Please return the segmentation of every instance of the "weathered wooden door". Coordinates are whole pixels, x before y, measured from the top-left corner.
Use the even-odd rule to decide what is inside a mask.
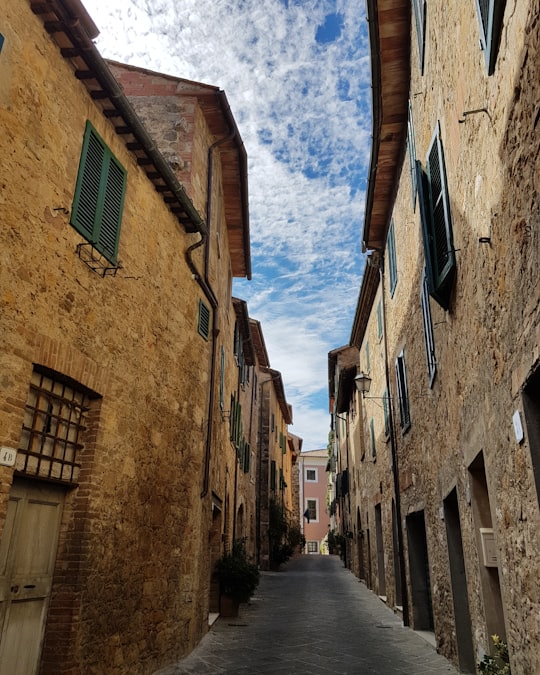
[[[5,526],[0,541],[0,673],[12,675],[34,675],[38,668],[55,561],[64,494],[61,489],[42,483],[15,479],[11,489]]]

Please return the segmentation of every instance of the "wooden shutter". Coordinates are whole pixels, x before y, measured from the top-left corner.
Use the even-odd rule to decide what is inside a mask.
[[[429,148],[426,163],[427,173],[423,171],[419,162],[417,162],[417,182],[426,266],[430,293],[444,309],[448,309],[452,284],[456,265],[447,181],[439,125],[438,125]]]
[[[426,0],[413,0],[417,38],[419,54],[419,68],[422,75],[424,71],[425,38],[426,12]]]
[[[397,266],[395,242],[394,222],[393,218],[388,232],[387,243],[388,257],[389,275],[390,295],[393,297],[397,282]]]
[[[476,0],[476,5],[480,28],[480,42],[485,58],[488,75],[493,74],[495,67],[503,20],[505,5],[505,0]]]
[[[410,164],[411,184],[413,211],[415,211],[416,207],[417,185],[416,160],[416,155],[415,140],[413,119],[411,103],[409,99],[408,106],[408,130],[407,141],[409,160]]]
[[[127,175],[125,170],[116,159],[91,124],[87,122],[80,162],[70,223],[111,262],[116,262]]]
[[[406,376],[404,355],[401,353],[396,360],[396,375],[400,413],[400,425],[403,430],[407,429],[410,425],[410,416],[408,392]]]
[[[429,379],[429,386],[432,387],[436,372],[436,365],[433,328],[429,299],[429,292],[426,275],[424,270],[422,281],[421,305],[423,320],[425,343],[426,355]]]
[[[372,458],[376,458],[376,443],[374,427],[374,421],[372,417],[370,420],[370,434],[371,440]]]
[[[198,332],[204,339],[208,340],[210,329],[210,310],[201,299],[199,303]]]

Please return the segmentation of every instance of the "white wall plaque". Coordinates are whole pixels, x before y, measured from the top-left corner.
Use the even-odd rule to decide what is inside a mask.
[[[523,441],[524,437],[524,433],[519,410],[516,410],[512,418],[516,440],[519,444]]]
[[[0,465],[9,466],[14,466],[16,461],[17,451],[15,448],[5,447],[7,446],[0,446]]]

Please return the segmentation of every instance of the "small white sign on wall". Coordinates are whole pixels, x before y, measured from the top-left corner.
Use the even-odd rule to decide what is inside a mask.
[[[17,449],[4,446],[0,446],[0,465],[9,466],[14,466],[16,461],[17,453]]]
[[[523,441],[524,437],[524,433],[519,410],[516,410],[512,418],[516,440],[519,444]]]

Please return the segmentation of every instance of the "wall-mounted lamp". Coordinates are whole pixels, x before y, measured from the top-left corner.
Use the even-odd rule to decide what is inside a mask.
[[[354,380],[357,390],[362,393],[362,398],[369,392],[372,380],[368,375],[362,371],[357,375],[355,376]]]

